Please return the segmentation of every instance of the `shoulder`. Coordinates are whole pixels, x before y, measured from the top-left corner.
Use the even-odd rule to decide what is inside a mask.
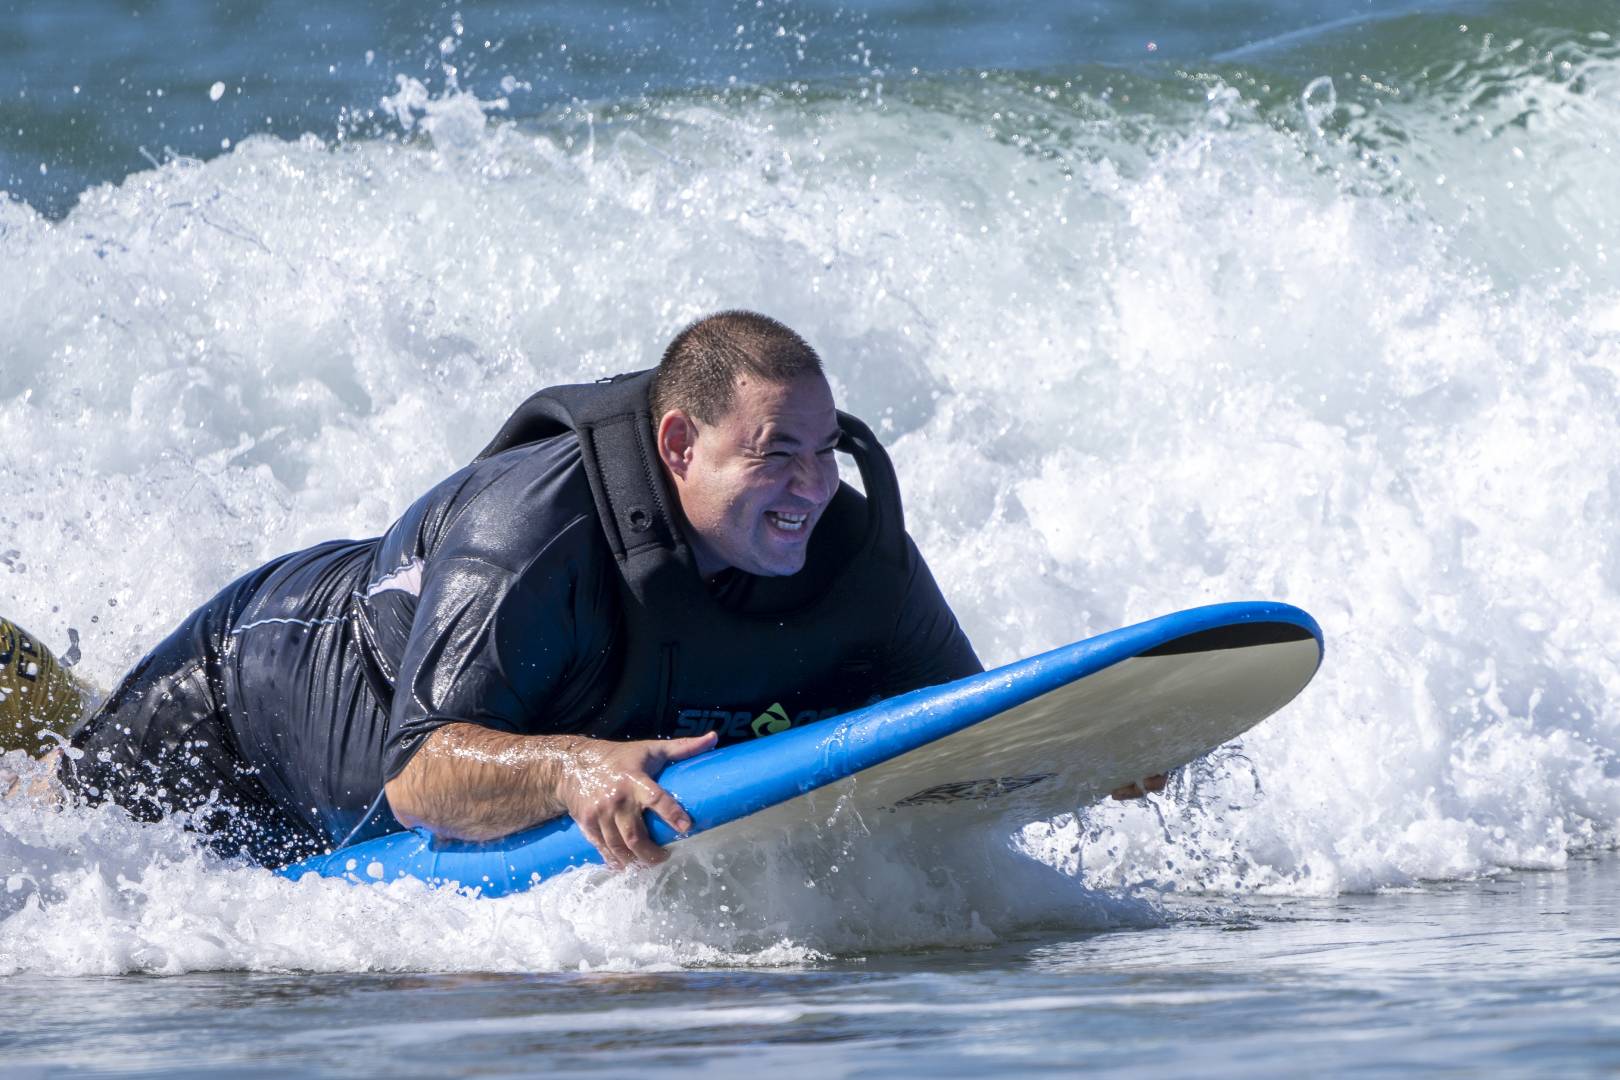
[[[429,558],[476,558],[517,572],[558,541],[589,545],[601,532],[595,525],[595,507],[577,442],[571,434],[508,450],[473,464],[444,480],[424,497],[434,508],[425,540]]]

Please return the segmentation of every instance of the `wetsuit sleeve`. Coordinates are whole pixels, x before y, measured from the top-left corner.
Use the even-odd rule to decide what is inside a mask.
[[[568,546],[561,536],[517,572],[476,557],[452,555],[434,559],[429,566],[396,684],[386,739],[384,770],[387,779],[397,776],[432,731],[449,723],[465,722],[516,734],[542,734],[552,730],[548,721],[564,712],[582,652],[576,632],[582,618],[611,622],[613,612],[581,612],[580,605],[600,604],[589,585],[582,589],[578,562],[555,548]]]
[[[906,543],[906,590],[884,665],[885,676],[883,696],[888,697],[922,687],[944,683],[983,671],[983,666],[938,587],[921,554],[908,535]]]

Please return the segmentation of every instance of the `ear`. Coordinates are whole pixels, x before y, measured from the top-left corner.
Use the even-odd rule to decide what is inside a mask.
[[[659,456],[664,465],[675,477],[685,480],[697,434],[696,425],[684,411],[676,409],[664,414],[658,425],[656,437]]]

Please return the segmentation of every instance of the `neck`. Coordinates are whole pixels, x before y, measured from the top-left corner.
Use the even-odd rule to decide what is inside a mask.
[[[711,551],[703,540],[693,535],[688,526],[687,533],[689,542],[699,576],[707,582],[712,584],[718,576],[730,569],[729,564]]]

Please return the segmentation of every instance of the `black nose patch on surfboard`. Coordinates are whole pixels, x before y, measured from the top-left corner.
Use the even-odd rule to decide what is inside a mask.
[[[1139,654],[1148,657],[1178,655],[1304,641],[1314,638],[1311,631],[1297,624],[1280,622],[1255,622],[1218,627],[1186,635]]]

